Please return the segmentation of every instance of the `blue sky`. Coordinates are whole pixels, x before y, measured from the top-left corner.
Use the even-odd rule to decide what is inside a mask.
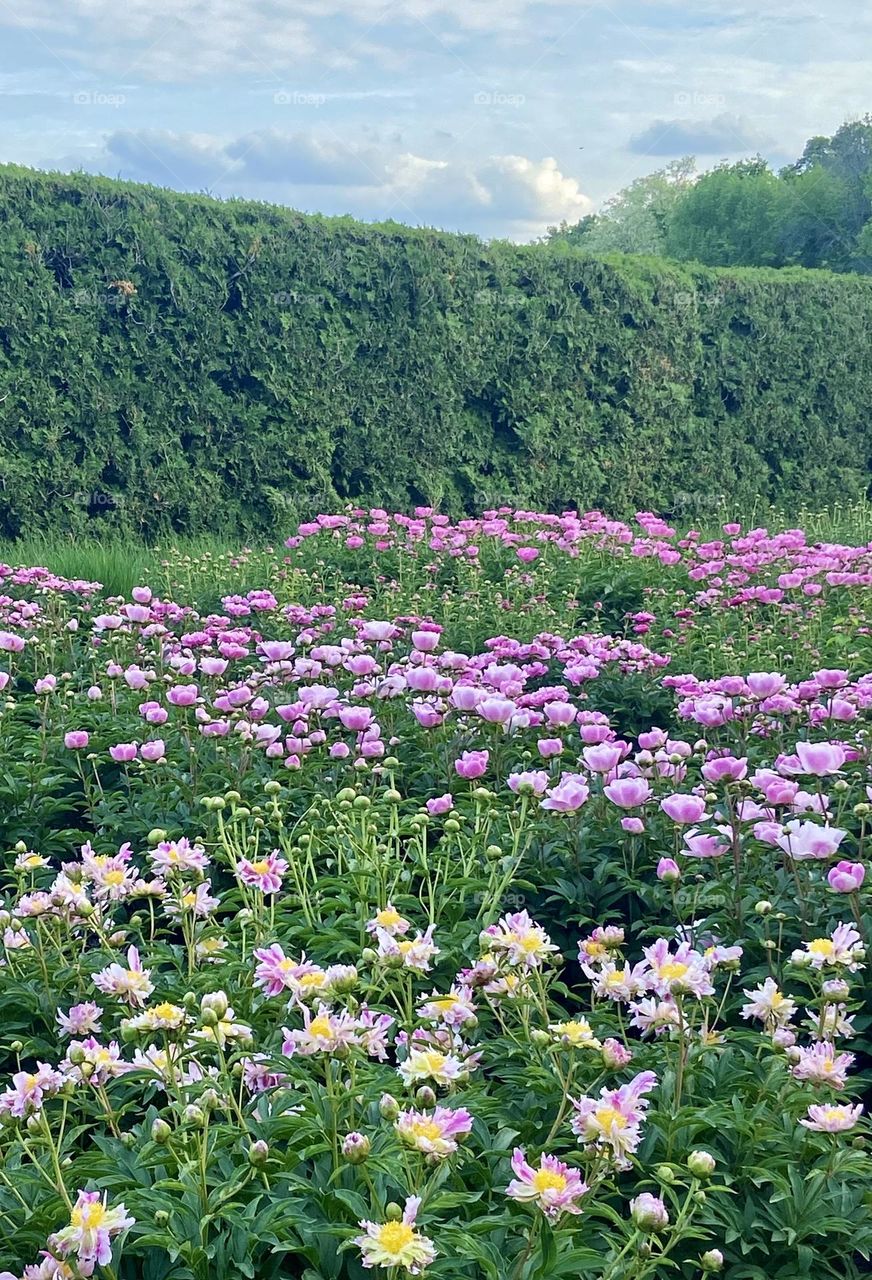
[[[758,151],[780,165],[798,155],[806,138],[872,109],[872,8],[854,0],[608,0],[56,0],[0,0],[0,160],[61,169],[78,168],[183,189],[264,199],[306,210],[384,218],[525,241],[561,219],[575,221],[635,178],[686,154],[696,154],[700,169]]]

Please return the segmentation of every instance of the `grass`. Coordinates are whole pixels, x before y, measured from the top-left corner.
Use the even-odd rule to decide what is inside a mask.
[[[155,581],[155,567],[171,553],[174,560],[185,556],[198,557],[209,551],[215,555],[226,555],[227,547],[216,538],[176,539],[165,547],[150,547],[134,539],[113,538],[101,541],[45,535],[0,544],[0,560],[16,566],[43,566],[65,578],[100,582],[107,596],[122,595],[128,598],[132,587]]]

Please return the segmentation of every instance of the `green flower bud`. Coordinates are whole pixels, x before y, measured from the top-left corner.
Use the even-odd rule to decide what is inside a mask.
[[[366,1160],[371,1150],[371,1142],[367,1136],[355,1131],[347,1134],[342,1143],[342,1155],[350,1164],[360,1164]]]
[[[211,1010],[216,1014],[219,1020],[224,1017],[227,1011],[229,1002],[226,994],[222,991],[218,991],[206,994],[200,999],[201,1010]]]
[[[400,1106],[396,1099],[388,1093],[384,1093],[381,1098],[379,1104],[379,1111],[381,1115],[385,1120],[392,1121],[396,1119],[400,1111]]]
[[[170,1125],[163,1118],[156,1118],[153,1123],[151,1129],[151,1134],[152,1140],[161,1145],[168,1142],[172,1132]]]
[[[691,1153],[687,1161],[688,1168],[693,1175],[700,1179],[706,1179],[711,1176],[716,1166],[716,1162],[713,1156],[707,1152],[702,1150],[698,1150]]]
[[[669,1215],[665,1204],[662,1199],[649,1193],[642,1193],[630,1202],[631,1217],[634,1223],[640,1230],[652,1232],[662,1231],[669,1223]]]

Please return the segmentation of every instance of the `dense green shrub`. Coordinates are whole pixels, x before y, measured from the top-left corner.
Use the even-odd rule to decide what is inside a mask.
[[[99,178],[0,167],[0,534],[112,526],[151,535],[163,530],[255,532],[352,498],[398,507],[431,502],[454,512],[508,502],[557,508],[602,505],[620,515],[643,506],[697,520],[723,495],[735,505],[760,497],[792,506],[863,494],[868,488],[872,281],[817,272],[706,269],[640,258],[593,259],[565,246],[486,245],[470,237],[301,215],[280,207],[178,194]]]

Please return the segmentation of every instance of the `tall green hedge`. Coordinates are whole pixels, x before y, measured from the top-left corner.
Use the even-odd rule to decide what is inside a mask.
[[[619,515],[642,507],[691,516],[722,495],[738,506],[758,497],[793,505],[861,495],[869,486],[872,280],[817,272],[707,269],[639,258],[593,259],[565,246],[485,245],[473,237],[310,216],[258,203],[215,200],[98,178],[0,167],[0,534],[115,527],[153,535],[165,530],[255,532],[354,499],[397,508],[428,502],[454,512],[509,502],[552,509],[599,505]]]

